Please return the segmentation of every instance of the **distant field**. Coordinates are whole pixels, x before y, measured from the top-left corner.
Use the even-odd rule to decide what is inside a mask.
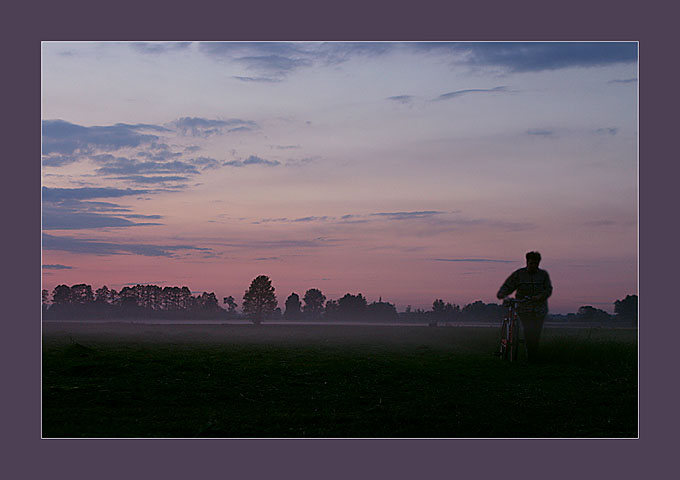
[[[494,328],[452,327],[273,325],[173,325],[47,323],[43,325],[43,437],[314,437],[390,437],[476,437],[637,437],[637,331],[631,330],[546,328],[542,342],[542,362],[537,365],[506,363],[493,356],[499,332]]]

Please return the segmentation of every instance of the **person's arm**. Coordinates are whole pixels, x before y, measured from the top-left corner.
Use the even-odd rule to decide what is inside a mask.
[[[502,299],[506,297],[516,290],[518,283],[517,272],[515,271],[508,277],[504,283],[500,288],[497,294],[497,299]]]
[[[550,278],[548,273],[546,271],[545,282],[544,280],[545,290],[545,300],[551,296],[553,289]]]
[[[547,272],[545,272],[545,277],[543,283],[543,293],[542,293],[533,297],[532,296],[532,300],[538,302],[542,302],[546,301],[551,295],[553,290],[550,278]]]

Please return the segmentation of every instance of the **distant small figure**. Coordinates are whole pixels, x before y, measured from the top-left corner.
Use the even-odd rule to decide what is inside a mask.
[[[547,299],[551,296],[553,288],[548,272],[538,268],[541,260],[541,255],[536,250],[526,253],[526,267],[521,268],[512,273],[498,291],[497,298],[502,299],[516,291],[515,297],[519,300],[526,300],[518,305],[518,310],[526,343],[528,362],[536,362],[540,336],[544,321],[548,311]]]

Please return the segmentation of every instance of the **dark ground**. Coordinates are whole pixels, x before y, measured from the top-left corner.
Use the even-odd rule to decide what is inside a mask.
[[[635,330],[545,328],[541,346],[542,362],[529,366],[523,357],[513,365],[494,357],[499,328],[281,325],[170,325],[54,323],[43,323],[43,437],[287,437],[398,438],[512,437],[637,437],[637,334]]]

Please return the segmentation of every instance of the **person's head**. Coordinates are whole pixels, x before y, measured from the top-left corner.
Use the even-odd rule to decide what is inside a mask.
[[[532,273],[537,271],[541,260],[541,256],[539,252],[535,251],[531,251],[526,254],[526,262],[527,270]]]

